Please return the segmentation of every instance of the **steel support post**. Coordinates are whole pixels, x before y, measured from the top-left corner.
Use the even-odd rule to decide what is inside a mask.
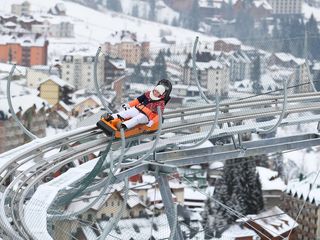
[[[161,195],[162,199],[165,209],[168,221],[170,228],[171,232],[173,230],[173,226],[175,226],[175,222],[173,221],[177,221],[177,218],[173,215],[175,215],[174,203],[172,198],[172,194],[169,185],[168,180],[166,175],[159,173],[157,177],[158,182]],[[184,239],[179,224],[176,224],[175,232],[174,237],[173,239],[178,240],[182,240]]]

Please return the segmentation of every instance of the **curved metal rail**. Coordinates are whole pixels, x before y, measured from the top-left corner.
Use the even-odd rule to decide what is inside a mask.
[[[193,48],[192,61],[193,65],[192,72],[198,88],[201,96],[206,102],[210,104],[211,102],[205,95],[203,91],[201,86],[200,85],[198,78],[196,62],[196,52],[197,46],[199,39],[198,35],[195,40]]]
[[[7,100],[9,105],[10,111],[14,119],[17,123],[20,128],[22,129],[25,134],[29,136],[33,140],[38,138],[37,136],[32,133],[27,129],[25,127],[19,119],[16,114],[12,105],[11,96],[10,88],[10,84],[12,80],[12,76],[14,71],[16,67],[16,65],[15,63],[12,67],[8,77],[7,86]]]
[[[97,65],[99,60],[98,57],[99,59],[99,54],[101,51],[101,47],[99,47],[96,53],[94,64],[94,83],[96,91],[101,102],[106,110],[110,113],[112,112],[108,107],[106,103],[105,104],[105,99],[103,97],[98,84],[97,75]]]
[[[53,138],[45,138],[40,141],[36,140],[19,148],[18,151],[0,155],[0,157],[5,156],[7,161],[0,167],[0,176],[6,176],[3,181],[10,175],[13,175],[13,180],[1,200],[1,210],[0,214],[1,220],[1,225],[8,235],[13,237],[15,239],[19,239],[28,232],[28,227],[24,224],[23,232],[17,233],[17,229],[12,227],[10,221],[3,222],[3,219],[7,219],[8,217],[4,210],[6,205],[8,206],[6,199],[13,196],[13,200],[8,203],[13,207],[14,208],[13,204],[18,201],[19,203],[19,213],[13,211],[10,216],[14,218],[14,223],[20,225],[16,228],[22,227],[19,223],[25,214],[23,210],[22,210],[25,204],[26,196],[31,193],[32,188],[39,184],[42,178],[51,172],[56,170],[65,164],[74,160],[78,157],[98,150],[102,150],[106,145],[105,141],[107,138],[96,139],[100,144],[95,143],[89,148],[89,143],[81,144],[70,149],[64,150],[58,158],[58,155],[52,156],[48,162],[44,161],[40,162],[29,168],[24,172],[16,174],[18,168],[24,164],[32,160],[32,156],[40,155],[38,149],[40,146],[40,153],[54,148],[55,144],[64,145],[68,142],[71,143],[76,140],[86,137],[99,137],[101,132],[92,127],[77,130],[70,133],[62,134]],[[137,155],[145,154],[148,148],[149,144],[146,144],[139,146],[141,148],[146,145],[145,150],[133,152],[129,150],[128,155]],[[175,128],[170,126],[178,125],[180,119],[175,122],[166,124],[165,131],[171,131]],[[230,120],[231,119],[235,119],[234,115],[224,114],[220,114],[219,120],[223,118]],[[197,117],[195,119],[182,127],[187,128],[196,123]],[[159,149],[165,149],[166,141],[159,142]],[[186,141],[183,136],[178,140],[172,140],[172,142],[181,142],[182,143]],[[271,108],[270,114],[273,114],[279,110]],[[13,166],[14,165],[15,170],[8,170],[7,167]],[[301,111],[297,108],[295,109],[291,109],[291,112]],[[208,108],[206,113],[210,113],[209,108]],[[241,113],[236,116],[241,118]],[[257,116],[256,112],[252,117]],[[36,170],[37,173],[31,173]],[[207,122],[208,125],[212,120]],[[221,129],[220,133],[225,130]],[[97,184],[97,186],[102,183],[101,182]],[[11,226],[9,228],[7,224]]]
[[[264,134],[272,132],[280,125],[283,119],[286,112],[287,106],[287,80],[284,80],[283,86],[284,90],[284,96],[283,107],[279,118],[276,124],[268,129],[261,129],[257,130],[257,133],[260,134]]]

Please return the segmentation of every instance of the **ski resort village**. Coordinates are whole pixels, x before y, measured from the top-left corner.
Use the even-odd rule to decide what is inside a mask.
[[[185,239],[206,240],[313,240],[320,239],[320,76],[320,0],[32,0],[0,0],[0,239],[9,240],[114,240],[119,239],[136,240]]]

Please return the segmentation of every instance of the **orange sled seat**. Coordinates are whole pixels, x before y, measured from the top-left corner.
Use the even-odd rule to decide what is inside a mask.
[[[113,134],[116,139],[120,139],[121,138],[121,134],[119,130],[119,127],[122,122],[122,120],[118,118],[113,120],[109,121],[102,117],[97,123],[97,127],[101,129],[108,136],[112,136]],[[125,130],[125,138],[127,138],[145,133],[150,133],[154,132],[158,130],[158,124],[156,123],[149,127],[144,124],[140,124],[136,126],[133,128]]]

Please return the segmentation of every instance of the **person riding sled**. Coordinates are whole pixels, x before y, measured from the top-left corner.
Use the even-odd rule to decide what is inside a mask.
[[[169,96],[171,89],[171,83],[167,79],[162,79],[151,91],[147,91],[143,94],[135,99],[126,104],[122,104],[123,111],[121,111],[115,114],[108,114],[104,117],[106,121],[111,121],[119,118],[122,120],[120,127],[125,130],[133,128],[139,124],[145,124],[149,127],[151,127],[155,124],[158,124],[159,118],[157,110],[159,106],[162,114],[164,111],[165,105],[170,97]]]

